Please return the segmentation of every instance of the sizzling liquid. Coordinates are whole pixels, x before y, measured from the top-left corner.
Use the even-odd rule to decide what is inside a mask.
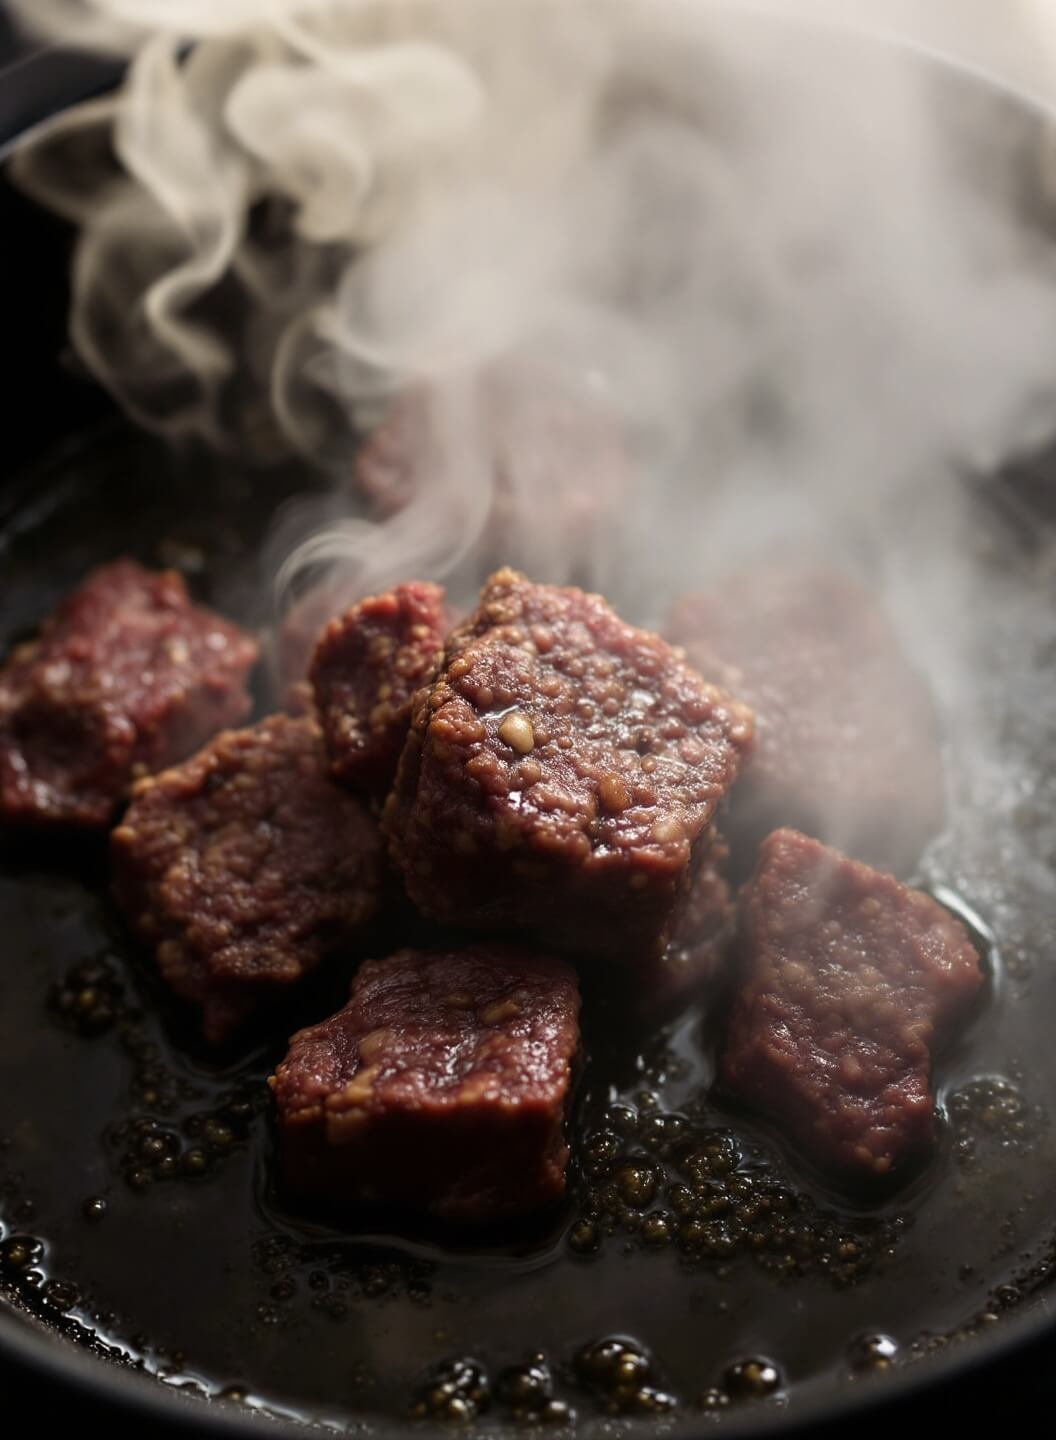
[[[311,1417],[468,1413],[490,1401],[490,1418],[527,1410],[555,1423],[620,1411],[725,1409],[744,1403],[786,1403],[926,1351],[935,1337],[984,1327],[1047,1275],[1012,1283],[1049,1253],[1056,1071],[1038,1014],[1056,1014],[1056,973],[1042,962],[1052,934],[1042,875],[1009,870],[1007,833],[976,821],[986,803],[985,776],[966,784],[950,835],[933,850],[924,879],[954,909],[970,903],[996,935],[989,996],[938,1075],[947,1119],[941,1153],[911,1185],[871,1211],[827,1192],[763,1126],[719,1108],[709,1094],[714,1050],[702,1006],[642,1046],[595,1023],[574,1122],[575,1170],[568,1204],[544,1231],[481,1247],[424,1237],[341,1234],[287,1214],[272,1184],[270,1121],[263,1080],[284,1047],[281,1041],[221,1068],[196,1053],[108,904],[102,848],[8,845],[0,851],[0,928],[5,946],[0,1013],[0,1271],[3,1283],[44,1313],[70,1316],[162,1376]],[[234,480],[210,503],[171,487],[129,495],[133,458],[119,454],[120,469],[78,477],[79,491],[57,486],[11,520],[0,550],[9,633],[27,627],[90,563],[131,548],[149,563],[179,555],[201,569],[201,593],[233,614],[254,617],[255,548],[269,512]],[[1012,825],[1044,827],[1049,800],[1041,789],[1024,797]],[[596,1348],[605,1336],[634,1337],[621,1351]]]

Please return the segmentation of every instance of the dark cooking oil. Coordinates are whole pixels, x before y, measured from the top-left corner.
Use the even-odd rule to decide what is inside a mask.
[[[595,1042],[576,1115],[576,1161],[566,1210],[548,1230],[476,1247],[456,1237],[343,1234],[289,1214],[272,1184],[270,1120],[263,1081],[277,1054],[263,1051],[216,1070],[177,1045],[135,954],[122,952],[104,896],[73,876],[10,865],[0,879],[0,915],[17,964],[7,967],[0,1072],[0,1180],[5,1228],[0,1254],[2,1280],[41,1313],[75,1322],[171,1381],[191,1378],[213,1393],[231,1389],[323,1416],[348,1410],[510,1418],[528,1406],[536,1366],[540,1423],[567,1424],[572,1413],[648,1414],[702,1405],[719,1409],[784,1392],[825,1371],[843,1375],[897,1361],[927,1334],[952,1329],[1012,1299],[1001,1291],[1026,1245],[1049,1225],[1042,1167],[1050,1157],[1043,1115],[1019,1084],[977,1066],[989,1014],[947,1078],[944,1153],[910,1190],[871,1210],[829,1196],[759,1127],[716,1106],[709,1094],[711,1062],[702,1015],[687,1014],[643,1055],[608,1054]],[[86,968],[95,988],[105,974],[114,1023],[80,1028],[56,1000]],[[599,1356],[617,1341],[635,1355],[609,1386]],[[1010,1186],[1007,1157],[1021,1160]],[[1038,1189],[1022,1183],[1033,1168]]]

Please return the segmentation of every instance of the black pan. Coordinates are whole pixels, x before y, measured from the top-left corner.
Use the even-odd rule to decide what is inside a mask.
[[[0,1351],[17,1387],[45,1414],[82,1421],[94,1405],[117,1423],[203,1432],[300,1433],[304,1421],[367,1418],[376,1434],[402,1434],[433,1367],[468,1355],[498,1374],[544,1350],[561,1394],[591,1434],[603,1425],[604,1403],[575,1372],[580,1347],[608,1333],[634,1337],[655,1354],[657,1385],[681,1401],[665,1424],[689,1436],[716,1422],[706,1395],[735,1361],[769,1356],[782,1370],[778,1394],[723,1411],[723,1430],[761,1434],[840,1424],[890,1423],[890,1406],[941,1415],[1008,1414],[1010,1386],[1028,1398],[1054,1349],[1048,1278],[1053,1267],[1052,1142],[1043,1111],[1056,1112],[1056,1071],[1038,1014],[1056,1014],[1056,976],[1044,971],[1053,918],[1023,906],[988,914],[1000,878],[974,823],[957,866],[925,876],[952,905],[973,904],[997,929],[996,949],[980,931],[992,977],[989,1002],[942,1073],[945,1102],[978,1077],[1005,1076],[1018,1091],[996,1091],[948,1123],[941,1156],[910,1190],[872,1207],[830,1194],[765,1130],[710,1103],[694,1110],[712,1063],[706,1027],[692,1014],[638,1059],[631,1043],[596,1033],[575,1126],[581,1155],[612,1107],[648,1091],[706,1140],[720,1130],[734,1134],[749,1189],[766,1167],[794,1194],[807,1238],[828,1255],[836,1238],[859,1249],[835,1281],[812,1259],[799,1279],[780,1282],[743,1252],[684,1271],[670,1249],[608,1241],[599,1257],[570,1249],[578,1201],[545,1231],[486,1246],[432,1236],[346,1235],[309,1225],[284,1210],[269,1173],[269,1122],[260,1084],[277,1052],[268,1046],[220,1065],[199,1053],[122,933],[106,899],[104,856],[90,845],[0,847],[0,923],[6,943],[0,1033],[0,1209],[7,1262],[0,1285]],[[8,344],[24,357],[7,423],[9,465],[0,496],[0,623],[5,641],[23,633],[90,564],[121,553],[183,566],[200,596],[253,625],[263,620],[260,550],[279,507],[313,483],[301,473],[240,474],[200,456],[175,458],[129,428],[63,358],[61,286],[67,237],[5,190]],[[997,585],[1017,573],[1026,604],[1051,601],[1036,542],[1048,519],[1035,505],[1041,462],[1013,476],[994,505],[987,481],[977,485]],[[47,56],[21,68],[11,128],[95,89],[109,77]],[[134,1152],[149,1121],[180,1157],[181,1178],[138,1185]],[[61,994],[92,982],[112,1011],[73,1026],[60,1015]],[[899,1341],[897,1364],[880,1374],[863,1365],[863,1337],[882,1332]],[[505,1429],[511,1410],[498,1399],[482,1424]],[[650,1152],[647,1103],[634,1149]],[[203,1175],[184,1158],[197,1149],[210,1156]],[[234,1141],[212,1145],[218,1123]],[[974,1140],[974,1164],[957,1148]]]

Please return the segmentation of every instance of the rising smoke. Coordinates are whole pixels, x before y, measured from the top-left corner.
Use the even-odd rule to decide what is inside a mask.
[[[1051,244],[1025,215],[1020,183],[1024,122],[1008,102],[901,48],[770,16],[749,4],[554,3],[550,0],[108,0],[32,0],[35,21],[132,55],[123,89],[52,121],[16,159],[18,181],[78,225],[71,335],[82,360],[138,421],[177,441],[201,440],[243,459],[301,455],[336,477],[325,511],[300,512],[287,530],[283,584],[329,568],[352,595],[413,573],[474,579],[492,558],[527,565],[540,579],[588,579],[646,618],[674,587],[763,544],[802,542],[837,552],[887,586],[926,663],[950,667],[947,623],[973,589],[954,474],[998,459],[1048,433],[1056,415],[1056,272]],[[511,360],[526,397],[551,387],[613,417],[630,457],[606,523],[568,524],[566,494],[581,481],[579,452],[567,456],[508,380],[500,404],[488,376]],[[408,390],[419,397],[418,459],[408,504],[381,519],[364,517],[349,480],[356,434]],[[929,583],[895,584],[897,540],[921,491],[945,561]],[[500,556],[492,556],[497,468],[507,511]]]

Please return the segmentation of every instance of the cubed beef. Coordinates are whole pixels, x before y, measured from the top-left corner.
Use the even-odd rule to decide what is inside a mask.
[[[724,842],[716,839],[698,870],[673,924],[669,940],[653,974],[643,976],[650,991],[642,1000],[648,1000],[650,1013],[672,1010],[691,999],[693,995],[715,978],[721,968],[727,946],[732,934],[734,911],[730,890],[724,871],[728,851]]]
[[[381,793],[389,788],[409,729],[411,701],[415,692],[434,678],[441,662],[447,625],[442,588],[432,584],[412,581],[361,601],[328,623],[316,647],[309,672],[332,774],[339,780]]]
[[[162,767],[188,754],[219,728],[243,720],[251,705],[245,682],[258,654],[256,642],[236,625],[191,602],[182,578],[174,571],[152,572],[125,558],[93,571],[42,626],[37,638],[17,648],[0,670],[0,820],[39,826],[106,827],[136,775]]]
[[[449,638],[441,677],[415,698],[410,732],[383,822],[411,898],[429,917],[474,927],[527,930],[548,946],[602,959],[648,963],[662,953],[678,901],[712,842],[712,820],[752,739],[751,712],[699,677],[661,638],[625,624],[599,596],[533,583],[505,569],[487,581],[477,612]]]
[[[675,607],[668,630],[705,677],[729,689],[755,710],[756,746],[734,799],[728,829],[735,849],[751,853],[770,829],[786,825],[799,828],[885,869],[910,874],[926,841],[942,826],[944,808],[942,767],[932,703],[927,687],[901,654],[895,634],[880,608],[863,589],[839,574],[798,566],[756,567],[705,594],[687,596]]]
[[[178,996],[200,1007],[206,1040],[223,1043],[253,1011],[313,970],[335,947],[348,940],[374,915],[382,883],[382,849],[375,823],[361,802],[329,781],[320,735],[312,720],[279,715],[244,730],[224,732],[184,764],[137,783],[131,805],[111,841],[115,891],[133,929],[154,948],[160,974]]]
[[[936,1135],[935,1104],[930,1078],[933,1054],[964,1015],[983,980],[979,957],[963,925],[932,898],[794,831],[783,828],[765,839],[756,873],[739,896],[738,977],[721,1070],[724,1087],[772,1119],[822,1168],[840,1176],[881,1177],[896,1174],[932,1145]]]
[[[331,1214],[371,1203],[393,1205],[451,1221],[481,1223],[531,1213],[561,1198],[568,1156],[564,1120],[578,1043],[579,998],[575,975],[563,961],[502,945],[483,944],[451,952],[426,953],[410,950],[364,964],[356,976],[348,1005],[333,1017],[293,1036],[288,1054],[270,1081],[276,1101],[282,1175],[290,1193]]]
[[[618,515],[632,486],[632,468],[621,422],[607,403],[583,383],[520,357],[493,363],[477,376],[471,392],[475,405],[474,452],[492,486],[490,510],[484,525],[484,543],[492,553],[506,559],[512,548],[534,557],[551,544],[555,530],[574,543],[595,540],[608,521]],[[393,516],[430,485],[442,444],[444,398],[424,385],[398,396],[360,449],[355,466],[355,483],[380,517]]]

